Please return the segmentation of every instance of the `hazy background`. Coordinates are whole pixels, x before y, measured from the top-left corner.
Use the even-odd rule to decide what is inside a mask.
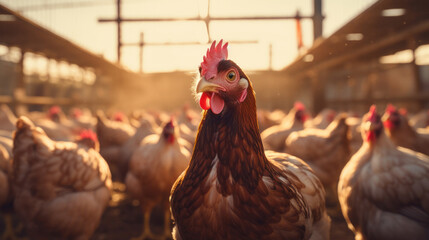
[[[0,0],[0,3],[20,13],[46,28],[111,61],[116,61],[116,23],[99,23],[98,18],[116,18],[116,0]],[[230,49],[230,57],[240,64],[246,70],[280,70],[289,64],[298,54],[295,21],[281,20],[265,21],[212,21],[210,25],[212,39],[224,39],[228,41],[249,40],[256,40],[259,44],[235,44]],[[203,22],[192,21],[182,22],[136,22],[123,24],[122,37],[123,43],[138,43],[140,36],[140,32],[144,32],[146,42],[150,43],[179,42],[207,42],[206,28]],[[298,9],[303,16],[313,15],[313,0],[212,0],[210,6],[210,13],[211,17],[232,16],[294,16]],[[178,70],[185,71],[194,70],[201,61],[207,44],[186,46],[145,46],[143,54],[143,72],[166,72]],[[147,18],[153,17],[160,18],[207,16],[207,0],[122,0],[122,18],[132,17]],[[323,13],[326,17],[324,21],[323,35],[327,37],[348,21],[375,2],[375,0],[323,0]],[[139,71],[138,47],[131,46],[122,48],[122,64],[127,68]],[[312,20],[302,20],[303,41],[305,47],[311,47],[313,38]],[[30,69],[32,65],[43,65],[43,59],[42,62],[32,61],[27,64]],[[272,44],[272,58],[270,67],[269,51]]]

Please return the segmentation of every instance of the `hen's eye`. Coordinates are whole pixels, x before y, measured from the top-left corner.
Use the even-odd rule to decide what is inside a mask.
[[[236,75],[234,70],[230,70],[226,75],[227,80],[230,81],[234,81],[236,79]]]

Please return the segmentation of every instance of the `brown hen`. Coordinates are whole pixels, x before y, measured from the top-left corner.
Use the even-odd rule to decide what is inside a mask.
[[[217,47],[214,43],[208,51],[200,68],[201,78],[197,86],[197,92],[202,92],[200,105],[205,111],[199,129],[191,161],[185,172],[177,180],[170,195],[171,209],[176,224],[172,234],[175,239],[316,239],[329,239],[330,220],[325,211],[324,188],[313,172],[303,161],[286,154],[264,151],[257,122],[255,97],[251,83],[242,70],[233,62],[227,59],[227,50],[221,41]]]
[[[17,128],[14,138],[13,152],[14,156],[13,169],[14,178],[13,187],[15,196],[14,201],[15,210],[25,225],[29,235],[33,239],[77,239],[82,240],[89,239],[98,225],[102,214],[110,198],[111,178],[109,169],[105,161],[93,147],[95,146],[94,140],[83,139],[79,143],[67,142],[56,142],[50,139],[41,128],[37,127],[26,117],[20,117],[17,122]]]

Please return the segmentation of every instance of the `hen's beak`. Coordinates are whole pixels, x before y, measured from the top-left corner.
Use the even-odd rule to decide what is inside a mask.
[[[198,82],[196,90],[197,93],[206,92],[216,92],[216,93],[222,90],[225,91],[225,88],[217,84],[207,81],[203,76],[199,82]]]

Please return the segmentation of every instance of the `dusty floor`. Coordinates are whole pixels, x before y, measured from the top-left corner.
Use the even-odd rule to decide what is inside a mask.
[[[91,240],[127,240],[140,235],[142,227],[142,216],[139,203],[128,198],[125,192],[125,186],[120,183],[114,183],[113,194],[108,207],[102,217],[100,224]],[[328,212],[331,216],[332,220],[331,237],[332,240],[353,240],[353,234],[348,229],[344,220],[337,210],[333,209],[329,209]],[[163,228],[163,219],[161,209],[155,209],[154,213],[152,214],[151,227],[154,234],[162,234]],[[4,224],[3,220],[0,220],[0,239],[2,240],[1,235],[4,231]],[[20,236],[25,236],[25,232],[21,230],[17,235]],[[19,221],[14,217],[15,226],[19,225]]]
[[[140,235],[142,226],[142,216],[138,203],[127,198],[124,192],[124,186],[120,184],[115,184],[114,193],[110,205],[106,210],[101,221],[100,225],[92,239],[95,240],[108,240],[129,239],[132,237],[136,237]],[[353,234],[348,228],[341,214],[330,208],[329,213],[332,219],[331,238],[333,240],[353,240],[354,238]],[[161,209],[156,209],[153,215],[151,224],[153,232],[161,234],[162,232],[162,226],[163,222]]]

